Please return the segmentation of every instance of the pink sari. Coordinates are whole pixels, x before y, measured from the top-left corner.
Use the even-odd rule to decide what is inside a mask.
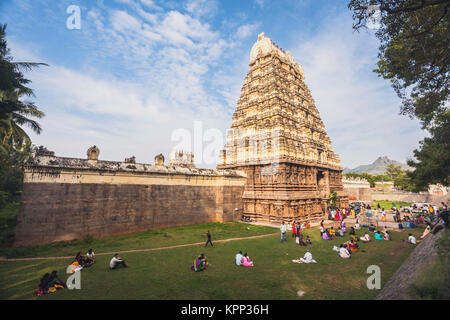
[[[242,266],[249,267],[253,267],[254,263],[252,262],[248,256],[246,257],[242,257],[241,264]]]

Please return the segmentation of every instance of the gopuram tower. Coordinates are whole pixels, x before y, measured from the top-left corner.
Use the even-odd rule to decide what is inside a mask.
[[[243,171],[248,176],[243,197],[243,213],[257,221],[275,222],[288,221],[314,221],[324,218],[327,209],[330,192],[334,190],[337,194],[337,204],[339,208],[348,207],[348,200],[343,193],[339,155],[333,152],[330,139],[325,132],[324,126],[309,90],[306,84],[302,67],[296,63],[290,53],[285,52],[261,32],[252,48],[250,56],[250,69],[246,76],[230,130],[227,134],[227,140],[219,160],[218,169],[232,168]]]

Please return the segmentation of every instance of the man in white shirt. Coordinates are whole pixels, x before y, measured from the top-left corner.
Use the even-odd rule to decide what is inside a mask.
[[[286,241],[286,232],[287,228],[283,220],[281,227],[280,228],[281,234],[281,238],[280,242],[285,241]]]
[[[350,254],[348,250],[343,246],[345,245],[341,245],[339,250],[339,254],[341,258],[350,258]]]
[[[300,261],[303,263],[316,263],[316,262],[313,258],[312,260],[312,255],[309,251],[308,249],[307,249],[305,254],[303,258],[300,258]]]
[[[235,261],[237,266],[240,266],[241,264],[242,259],[243,255],[242,257],[242,253],[240,250],[239,253],[236,254]]]
[[[87,265],[89,265],[89,266],[95,263],[95,252],[94,254],[92,247],[91,250],[90,248],[86,254]]]
[[[408,241],[406,242],[413,244],[417,244],[417,241],[415,237],[410,233],[409,234]]]
[[[119,257],[117,253],[113,256],[113,257],[110,262],[110,268],[111,270],[115,269],[121,265],[124,267],[129,267],[129,266],[123,259]]]

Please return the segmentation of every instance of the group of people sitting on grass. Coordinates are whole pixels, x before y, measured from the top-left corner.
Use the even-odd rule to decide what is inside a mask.
[[[244,253],[242,256],[242,251],[240,251],[236,254],[235,259],[235,261],[237,266],[252,267],[254,266],[254,263],[247,254],[248,253]]]
[[[60,289],[67,288],[66,283],[60,279],[58,275],[56,270],[55,270],[51,272],[53,273],[47,273],[40,279],[38,287],[38,291],[35,293],[39,296],[49,293],[53,293],[57,291],[56,290]]]

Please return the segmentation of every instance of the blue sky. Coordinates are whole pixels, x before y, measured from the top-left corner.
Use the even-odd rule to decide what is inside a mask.
[[[249,53],[259,33],[263,32],[292,55],[304,68],[306,80],[336,152],[340,155],[342,167],[350,167],[370,163],[380,156],[386,155],[392,159],[405,162],[424,135],[417,121],[398,115],[399,101],[388,82],[377,77],[372,71],[377,60],[378,41],[371,31],[353,33],[351,13],[347,8],[347,1],[280,0],[197,0],[175,1],[138,0],[1,0],[0,5],[0,23],[7,23],[8,42],[16,61],[24,60],[49,63],[50,67],[43,67],[28,74],[36,94],[35,101],[47,116],[41,120],[43,131],[41,135],[30,134],[35,144],[43,144],[61,156],[84,157],[88,148],[95,144],[101,149],[100,159],[119,160],[135,155],[138,162],[151,163],[156,154],[163,153],[168,160],[170,152],[180,148],[179,132],[191,133],[191,143],[184,141],[184,149],[191,147],[198,167],[215,167],[211,161],[219,150],[210,147],[211,157],[198,154],[219,131],[224,135],[231,124],[232,117],[248,67]],[[81,8],[81,30],[69,30],[65,24],[70,14],[65,12],[71,4]]]

